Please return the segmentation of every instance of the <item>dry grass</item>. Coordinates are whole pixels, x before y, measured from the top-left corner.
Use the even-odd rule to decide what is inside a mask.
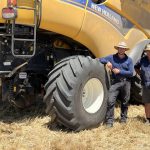
[[[77,150],[123,150],[150,150],[150,126],[143,125],[144,115],[144,110],[142,106],[129,106],[129,119],[127,125],[119,125],[119,112],[120,114],[118,107],[115,111],[116,116],[116,120],[113,129],[107,129],[103,126],[91,130],[87,130],[77,133],[67,132],[60,129],[56,130],[52,130],[48,129],[47,124],[49,122],[50,118],[44,115],[40,107],[40,106],[34,107],[25,111],[18,111],[10,107],[0,105],[0,118],[0,150]],[[37,109],[39,110],[37,114]]]

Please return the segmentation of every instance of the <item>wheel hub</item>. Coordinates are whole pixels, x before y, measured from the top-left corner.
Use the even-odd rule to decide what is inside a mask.
[[[82,103],[85,110],[89,113],[96,113],[100,108],[103,102],[104,96],[104,91],[103,86],[99,79],[95,78],[93,78],[89,80],[88,81],[85,85],[82,92]]]

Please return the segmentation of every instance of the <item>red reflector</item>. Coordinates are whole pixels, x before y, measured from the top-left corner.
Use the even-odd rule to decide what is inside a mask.
[[[3,8],[2,11],[2,17],[5,19],[9,19],[7,20],[14,19],[18,16],[17,15],[16,9],[12,8]]]
[[[16,6],[17,4],[17,0],[7,0],[7,3],[8,7]]]

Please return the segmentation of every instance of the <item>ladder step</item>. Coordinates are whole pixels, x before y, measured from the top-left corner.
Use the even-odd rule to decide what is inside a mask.
[[[36,40],[34,39],[26,39],[18,38],[14,38],[14,41],[27,41],[31,42],[29,41],[33,42]]]
[[[1,26],[0,29],[6,29],[6,27],[5,26]]]
[[[18,6],[15,8],[21,9],[32,10],[36,10],[36,8],[24,7]]]
[[[12,71],[0,71],[0,74],[10,73]]]
[[[26,58],[30,58],[34,56],[36,52],[36,38],[37,24],[37,20],[39,16],[37,10],[38,12],[38,8],[37,1],[39,0],[34,0],[34,5],[32,6],[16,6],[16,9],[20,9],[29,10],[33,11],[34,15],[33,22],[30,24],[23,24],[25,25],[21,24],[24,26],[27,26],[33,28],[31,32],[32,34],[32,36],[31,37],[21,36],[17,36],[17,34],[15,34],[15,20],[13,21],[12,28],[12,44],[11,48],[12,54],[14,57]],[[32,54],[29,53],[28,55],[28,52],[23,53],[25,54],[18,53],[20,54],[15,54],[15,50],[14,52],[15,46],[15,41],[26,42],[32,42],[33,46],[33,50]],[[18,35],[20,35],[19,33]],[[31,35],[30,33],[29,35]]]
[[[35,27],[36,27],[36,24],[21,24],[22,26]]]
[[[0,34],[0,36],[6,37],[7,36],[13,36],[10,34]]]

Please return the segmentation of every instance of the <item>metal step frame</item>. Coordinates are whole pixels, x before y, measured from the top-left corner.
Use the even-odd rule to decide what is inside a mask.
[[[30,58],[34,56],[36,51],[36,42],[37,26],[37,22],[38,16],[37,18],[38,14],[37,16],[38,11],[37,4],[39,2],[38,0],[34,0],[34,8],[24,7],[16,6],[16,9],[23,9],[31,11],[34,11],[34,23],[30,25],[27,26],[33,27],[34,33],[33,37],[35,38],[31,39],[17,38],[15,38],[15,32],[14,34],[15,28],[15,18],[12,22],[12,29],[11,40],[12,38],[11,43],[12,41],[11,46],[11,51],[13,56],[16,57],[26,58]],[[32,55],[16,55],[14,51],[15,45],[15,41],[29,42],[33,42],[33,51]]]

